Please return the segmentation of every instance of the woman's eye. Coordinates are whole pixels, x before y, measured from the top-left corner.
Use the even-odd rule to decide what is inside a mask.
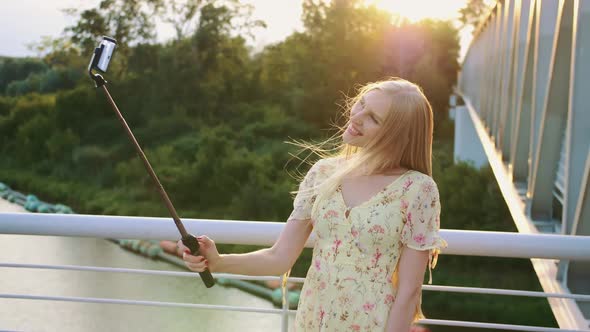
[[[375,116],[371,115],[370,117],[372,120],[374,122],[378,124],[378,121]]]

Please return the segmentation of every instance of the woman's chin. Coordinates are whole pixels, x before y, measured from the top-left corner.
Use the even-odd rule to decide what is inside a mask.
[[[362,145],[356,137],[352,137],[347,135],[344,135],[342,140],[344,144],[345,144],[356,147],[362,147]]]

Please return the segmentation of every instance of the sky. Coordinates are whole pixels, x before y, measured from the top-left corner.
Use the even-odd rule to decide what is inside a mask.
[[[100,0],[0,0],[0,56],[10,56],[14,57],[35,56],[34,52],[28,49],[27,45],[41,40],[42,36],[58,37],[66,26],[73,24],[73,19],[65,15],[61,9],[74,7],[84,9],[94,7]],[[296,30],[302,30],[301,15],[301,0],[244,0],[244,2],[252,3],[255,8],[253,15],[255,19],[263,19],[267,24],[267,29],[256,30],[256,39],[250,43],[259,48],[269,43],[280,41]],[[365,0],[369,3],[373,3],[382,9],[398,12],[414,21],[425,16],[446,19],[456,17],[459,9],[464,6],[466,0]],[[163,24],[157,24],[158,41],[164,41],[173,37],[174,33],[170,26]],[[469,42],[470,32],[465,31],[461,34],[462,54]]]

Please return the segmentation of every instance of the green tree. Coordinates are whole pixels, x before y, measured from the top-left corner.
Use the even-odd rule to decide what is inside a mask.
[[[88,63],[87,59],[83,57],[80,49],[66,36],[54,37],[48,36],[44,36],[38,41],[27,45],[30,50],[36,53],[39,58],[49,67],[62,69],[66,67],[70,68],[75,67],[76,69],[83,70]]]
[[[72,152],[77,145],[79,144],[80,140],[78,136],[70,129],[66,129],[68,130],[62,131],[56,130],[47,140],[45,144],[48,150],[48,154],[51,159],[57,164],[65,164],[72,159]]]
[[[264,22],[257,20],[252,20],[251,17],[254,7],[250,4],[241,3],[237,0],[163,0],[159,6],[159,15],[163,21],[172,25],[176,34],[176,41],[179,41],[194,34],[199,26],[201,21],[200,14],[212,8],[223,9],[231,12],[232,28],[235,33],[245,33],[249,34],[251,28],[260,27],[265,27]]]
[[[16,151],[16,156],[26,163],[30,163],[39,162],[45,160],[49,155],[46,144],[47,137],[50,137],[53,133],[54,126],[52,117],[47,114],[36,114],[29,120],[18,127],[16,131],[15,143],[19,147]]]
[[[155,24],[153,19],[162,0],[101,0],[97,8],[92,8],[80,11],[75,8],[65,9],[66,13],[77,18],[77,22],[73,25],[66,27],[65,32],[68,37],[82,50],[82,54],[86,54],[90,57],[101,36],[105,35],[115,38],[118,44],[117,49],[118,56],[113,59],[110,71],[122,76],[127,67],[130,50],[132,45],[142,42],[153,42],[155,38]]]
[[[16,58],[4,58],[0,60],[0,94],[4,94],[10,82],[20,81],[24,80],[32,74],[37,74],[45,71],[49,68],[45,64],[37,59],[29,58],[18,59]]]
[[[468,0],[466,4],[463,8],[458,11],[460,15],[459,20],[462,24],[462,28],[469,26],[471,26],[474,32],[484,17],[488,12],[490,8],[490,4],[487,4],[485,0]]]

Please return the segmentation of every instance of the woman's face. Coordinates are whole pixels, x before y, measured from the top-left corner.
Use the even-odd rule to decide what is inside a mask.
[[[358,102],[354,104],[351,110],[350,119],[348,126],[343,134],[343,142],[352,146],[363,147],[375,137],[380,129],[386,116],[389,111],[391,103],[391,99],[386,94],[379,90],[371,90],[363,95]]]

